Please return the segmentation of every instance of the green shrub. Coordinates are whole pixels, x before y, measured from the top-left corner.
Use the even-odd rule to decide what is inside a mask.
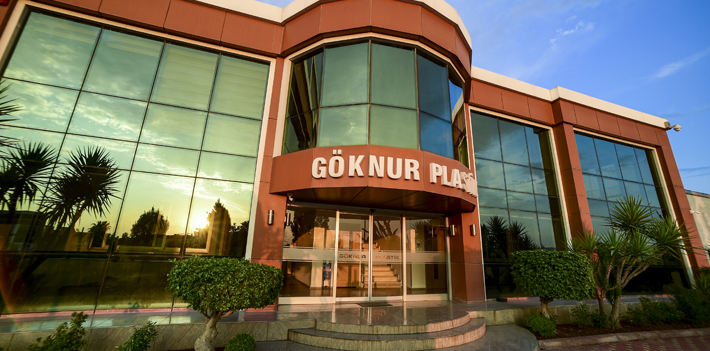
[[[129,340],[125,343],[115,348],[119,351],[147,351],[158,333],[155,326],[156,322],[148,322],[140,328],[134,328],[134,331]]]
[[[89,316],[81,312],[74,312],[71,316],[70,326],[65,322],[60,324],[56,329],[55,334],[49,336],[44,339],[38,338],[36,343],[31,345],[26,349],[29,351],[81,351],[85,346],[87,342],[84,338],[86,333],[82,325]]]
[[[552,315],[550,319],[541,314],[532,314],[525,318],[525,325],[530,328],[533,333],[538,334],[544,337],[553,337],[556,333],[556,329],[557,315]]]
[[[179,261],[173,261],[176,263],[168,274],[168,290],[173,292],[173,297],[178,298],[188,303],[190,307],[199,312],[206,318],[205,331],[195,342],[195,351],[214,350],[212,344],[217,335],[216,323],[221,319],[237,311],[250,308],[262,308],[274,303],[281,289],[283,282],[283,275],[280,269],[262,264],[254,264],[243,259],[233,258],[201,257],[195,257]]]
[[[685,320],[693,324],[698,325],[704,324],[710,322],[710,299],[700,291],[696,289],[691,289],[679,288],[671,298],[675,306],[683,315]]]
[[[224,351],[254,351],[257,346],[255,339],[251,335],[247,334],[238,334],[228,342]]]
[[[539,296],[543,315],[550,316],[546,305],[554,299],[581,300],[591,298],[595,284],[591,274],[592,269],[590,261],[584,254],[562,251],[553,251],[534,250],[530,251],[519,251],[511,254],[511,264],[510,268],[516,285],[523,293],[533,296]]]
[[[606,314],[597,310],[593,312],[592,312],[590,316],[591,316],[592,324],[595,328],[597,328],[601,329],[606,327],[608,319]]]
[[[575,324],[579,327],[593,326],[592,315],[589,311],[587,303],[582,302],[582,303],[573,308],[570,313],[573,324]]]
[[[703,269],[700,274],[696,277],[695,282],[692,287],[697,290],[710,299],[710,275],[709,271]]]

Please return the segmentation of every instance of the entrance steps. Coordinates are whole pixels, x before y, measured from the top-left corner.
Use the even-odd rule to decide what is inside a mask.
[[[486,332],[486,326],[483,318],[472,318],[468,313],[458,318],[451,320],[427,324],[415,325],[379,325],[357,324],[345,324],[317,321],[315,328],[289,330],[288,339],[293,342],[311,347],[340,350],[366,350],[370,351],[385,350],[429,350],[453,347],[470,343],[484,336]]]
[[[389,265],[374,265],[372,268],[372,272],[373,288],[402,288],[402,283],[398,276],[394,273]],[[366,269],[364,276],[365,287],[367,287],[368,276],[368,272]]]

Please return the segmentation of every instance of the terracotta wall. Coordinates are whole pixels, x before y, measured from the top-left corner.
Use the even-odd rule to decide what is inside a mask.
[[[178,0],[36,0],[44,3],[124,23],[224,46],[273,57],[286,56],[297,50],[323,38],[363,32],[379,32],[419,41],[428,45],[451,59],[462,73],[468,77],[470,73],[471,50],[458,27],[445,17],[422,5],[396,0],[356,0],[318,1],[284,23],[276,23],[210,6],[196,1]]]

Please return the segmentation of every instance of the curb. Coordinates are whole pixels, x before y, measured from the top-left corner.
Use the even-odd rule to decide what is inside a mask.
[[[695,329],[687,329],[659,331],[633,332],[576,337],[547,340],[540,340],[538,343],[539,347],[544,350],[564,348],[571,348],[589,345],[617,342],[626,342],[650,339],[662,339],[684,337],[689,337],[706,336],[710,335],[710,328],[699,328]]]

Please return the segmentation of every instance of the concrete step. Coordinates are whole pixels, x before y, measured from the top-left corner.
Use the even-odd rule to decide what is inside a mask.
[[[459,327],[469,322],[472,318],[472,314],[461,312],[450,316],[454,319],[443,321],[424,324],[404,325],[381,325],[359,324],[352,324],[334,323],[320,320],[316,320],[316,324],[315,328],[318,330],[342,333],[359,334],[375,334],[379,335],[390,334],[410,334],[436,332]]]
[[[399,282],[399,279],[395,276],[374,276],[373,278],[373,282]]]
[[[343,333],[313,329],[301,329],[289,330],[288,335],[289,340],[303,345],[341,350],[366,350],[370,351],[387,350],[429,350],[457,346],[472,342],[482,337],[486,331],[484,319],[473,319],[457,327],[441,331],[420,333],[402,334],[363,334]]]

